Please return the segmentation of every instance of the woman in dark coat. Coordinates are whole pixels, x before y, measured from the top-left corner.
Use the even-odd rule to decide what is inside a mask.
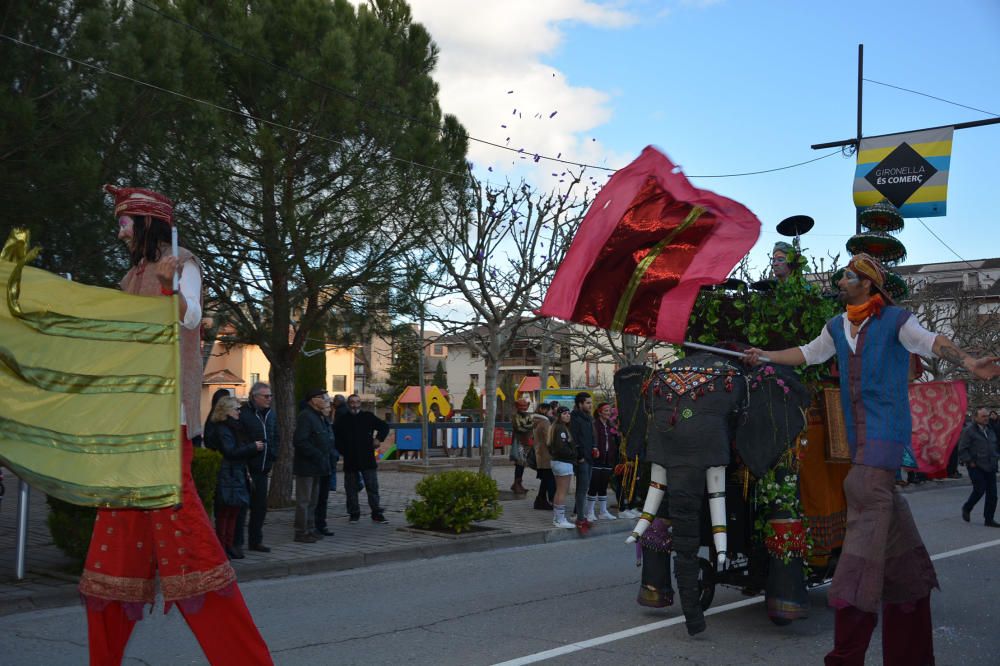
[[[237,520],[240,509],[249,505],[250,495],[249,479],[246,462],[263,448],[263,442],[250,442],[238,420],[239,401],[229,395],[220,399],[211,413],[210,421],[216,425],[210,432],[208,445],[222,454],[223,458],[218,474],[216,493],[216,533],[228,556],[232,559],[244,558],[243,550],[233,545]]]

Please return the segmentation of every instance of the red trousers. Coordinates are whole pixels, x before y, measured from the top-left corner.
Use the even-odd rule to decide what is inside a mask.
[[[256,627],[238,587],[234,584],[228,594],[206,593],[203,607],[196,612],[185,611],[182,606],[177,606],[212,666],[240,665],[273,665],[268,649]],[[120,666],[125,648],[136,622],[129,618],[121,604],[113,601],[100,611],[87,609],[90,666]]]
[[[882,609],[883,619],[882,637],[884,666],[934,666],[934,661],[930,604],[930,596],[912,603],[884,604]],[[835,627],[835,647],[825,658],[825,666],[864,666],[866,652],[874,629],[878,621],[878,614],[861,611],[852,605],[836,610]]]

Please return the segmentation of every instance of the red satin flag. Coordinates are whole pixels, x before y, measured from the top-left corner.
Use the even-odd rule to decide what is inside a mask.
[[[693,304],[701,286],[721,283],[740,259],[751,249],[760,235],[760,222],[747,208],[729,199],[694,187],[666,156],[653,147],[646,147],[638,159],[614,174],[592,203],[549,289],[538,314],[680,344],[683,340]]]

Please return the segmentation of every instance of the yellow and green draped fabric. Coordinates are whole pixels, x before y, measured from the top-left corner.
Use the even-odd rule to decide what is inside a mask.
[[[50,273],[26,266],[34,257],[26,230],[14,229],[0,253],[0,284],[4,291],[0,305],[0,461],[37,489],[63,500],[89,506],[151,508],[171,506],[181,501],[179,346],[175,299],[134,296],[113,290],[77,284]]]
[[[947,188],[954,127],[949,126],[916,132],[862,138],[858,151],[853,193],[855,206],[860,209],[869,207],[884,199],[893,204],[904,218],[942,216],[946,214]]]

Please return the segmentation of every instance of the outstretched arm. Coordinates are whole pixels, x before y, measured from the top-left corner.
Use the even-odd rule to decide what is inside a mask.
[[[796,366],[804,364],[806,360],[801,348],[797,347],[793,347],[782,350],[774,351],[766,351],[756,348],[751,348],[745,351],[744,361],[749,365],[754,366],[760,364],[760,357],[763,356],[769,358],[770,362],[782,365]]]
[[[955,365],[963,367],[979,379],[989,380],[1000,376],[1000,357],[989,357],[977,358],[973,357],[958,347],[953,341],[939,334],[934,341],[933,352],[939,357],[950,362]]]

